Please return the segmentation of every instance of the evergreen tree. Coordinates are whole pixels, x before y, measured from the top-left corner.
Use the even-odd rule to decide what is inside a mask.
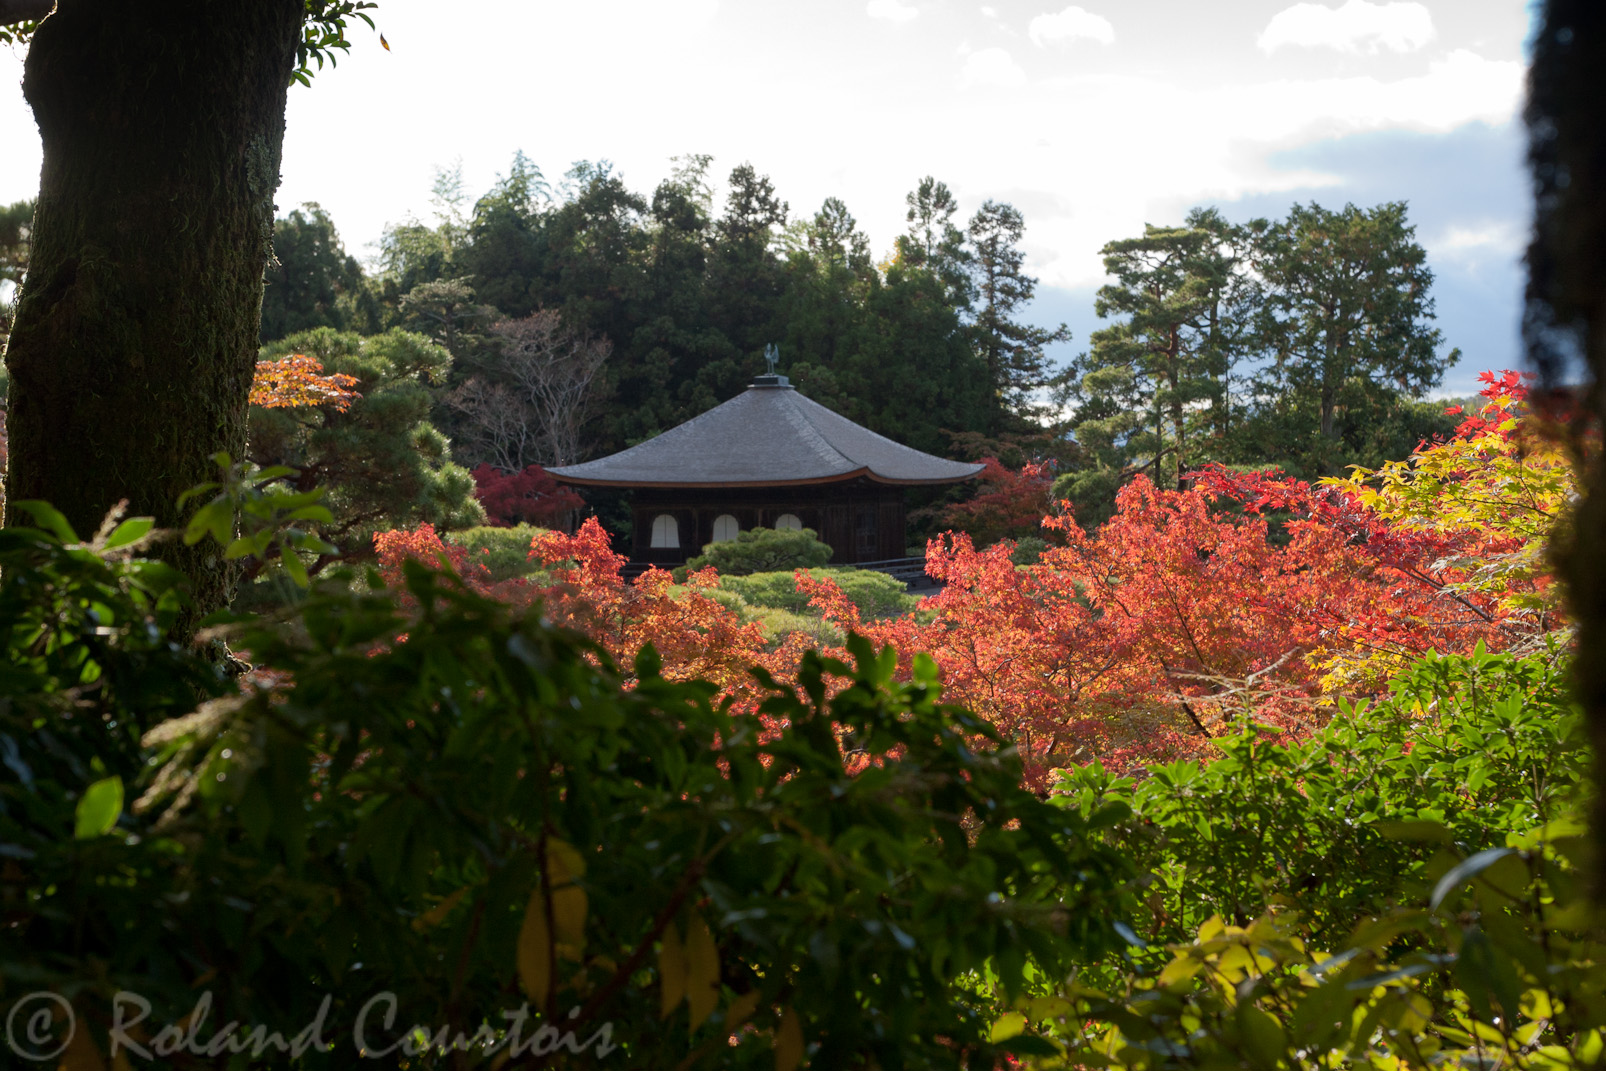
[[[971,219],[967,229],[974,259],[971,268],[976,294],[975,318],[971,328],[974,344],[988,370],[1002,416],[1024,423],[1042,416],[1045,409],[1032,395],[1050,382],[1049,365],[1044,346],[1070,339],[1070,333],[1063,323],[1053,331],[1018,322],[1015,317],[1032,298],[1037,280],[1023,271],[1024,254],[1018,246],[1024,232],[1024,221],[1018,209],[989,199]]]
[[[676,157],[674,170],[654,191],[649,212],[642,322],[628,342],[628,358],[615,361],[619,396],[635,422],[626,437],[633,439],[670,427],[741,391],[751,370],[735,345],[711,322],[708,267],[713,239],[712,189],[707,177],[712,158],[702,153]]]
[[[878,401],[864,380],[864,350],[868,325],[866,311],[872,293],[879,289],[880,279],[870,261],[868,240],[843,201],[830,196],[810,219],[794,223],[783,236],[787,249],[787,286],[784,304],[782,353],[788,357],[787,370],[797,385],[817,401],[860,423],[870,423],[870,415]]]
[[[499,177],[493,188],[476,202],[468,227],[468,244],[457,257],[463,272],[470,277],[481,301],[516,319],[531,314],[537,305],[544,255],[543,213],[551,204],[551,191],[539,168],[520,151],[514,157],[508,175]]]
[[[1442,333],[1428,324],[1434,317],[1434,302],[1429,293],[1433,277],[1406,217],[1405,202],[1391,202],[1366,211],[1350,204],[1336,213],[1314,204],[1294,207],[1286,221],[1251,223],[1255,239],[1254,265],[1265,286],[1259,326],[1260,342],[1271,361],[1261,379],[1259,393],[1312,403],[1318,440],[1301,452],[1310,468],[1323,475],[1336,471],[1342,444],[1338,416],[1344,408],[1374,403],[1379,395],[1416,396],[1441,382],[1446,369],[1460,357],[1457,349],[1441,355]]]
[[[1236,331],[1222,319],[1225,305],[1230,321],[1243,286],[1241,268],[1232,246],[1232,233],[1215,214],[1195,210],[1182,227],[1145,226],[1143,236],[1109,243],[1102,248],[1105,272],[1114,280],[1099,290],[1095,306],[1099,317],[1119,321],[1093,334],[1091,350],[1076,362],[1079,434],[1097,440],[1107,448],[1120,444],[1124,462],[1145,457],[1160,485],[1179,488],[1183,471],[1204,458],[1209,445],[1200,440],[1226,419],[1229,374],[1236,354],[1230,340]],[[1106,403],[1088,411],[1087,402],[1103,398]]]
[[[485,344],[482,330],[498,318],[498,310],[478,302],[476,292],[468,277],[440,279],[419,284],[400,299],[395,317],[399,326],[426,335],[443,347],[457,360],[473,355]]]
[[[779,339],[781,299],[786,287],[787,274],[776,245],[778,232],[787,225],[789,205],[777,197],[769,177],[759,175],[751,164],[743,163],[730,172],[725,210],[716,224],[708,265],[707,284],[711,322],[741,354],[757,363],[766,345]]]
[[[261,339],[266,342],[318,327],[331,327],[342,331],[354,325],[376,331],[379,312],[374,295],[366,288],[364,274],[356,258],[346,252],[332,220],[320,205],[309,202],[274,223],[273,256],[264,273],[265,287],[262,306]]]
[[[965,234],[953,221],[959,207],[948,187],[931,176],[925,176],[906,197],[908,232],[897,237],[895,244],[898,262],[904,266],[927,269],[944,284],[946,300],[956,309],[969,310],[973,295],[973,284],[968,271],[974,258],[966,245]]]
[[[431,387],[443,384],[452,359],[446,350],[420,335],[395,329],[375,338],[321,328],[287,337],[263,349],[263,359],[301,353],[318,358],[326,372],[355,376],[360,397],[345,413],[321,408],[266,408],[251,406],[248,459],[263,467],[283,465],[297,470],[296,489],[329,488],[327,501],[336,522],[322,533],[348,557],[370,555],[373,531],[432,523],[445,529],[484,523],[469,471],[450,461],[448,440],[430,423]]]
[[[950,303],[945,283],[931,270],[896,263],[889,268],[885,278],[867,292],[864,304],[866,326],[859,343],[855,385],[869,403],[864,422],[873,430],[924,451],[946,455],[951,450],[950,435],[985,428],[993,414],[993,396],[986,368],[976,355],[958,309]]]
[[[401,322],[401,301],[421,285],[465,276],[458,262],[470,242],[470,229],[462,207],[465,200],[460,163],[449,169],[436,168],[430,201],[435,208],[435,225],[431,226],[411,217],[403,223],[387,226],[380,241],[381,276],[379,284],[380,300],[387,309],[390,322]]]

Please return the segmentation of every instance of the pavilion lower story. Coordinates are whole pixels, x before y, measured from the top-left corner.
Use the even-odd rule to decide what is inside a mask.
[[[634,491],[632,561],[668,566],[681,564],[700,553],[706,544],[735,538],[736,533],[756,527],[777,528],[811,528],[833,551],[832,564],[849,564],[902,558],[905,554],[905,496],[903,487],[858,479],[842,482],[790,486],[711,488],[639,488]]]

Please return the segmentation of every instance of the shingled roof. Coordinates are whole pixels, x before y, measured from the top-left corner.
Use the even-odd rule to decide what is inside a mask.
[[[634,487],[716,487],[826,484],[863,477],[877,483],[910,485],[952,483],[975,476],[984,466],[950,461],[899,444],[856,424],[797,392],[783,376],[759,376],[747,391],[647,441],[604,458],[546,470],[562,482],[579,485]]]

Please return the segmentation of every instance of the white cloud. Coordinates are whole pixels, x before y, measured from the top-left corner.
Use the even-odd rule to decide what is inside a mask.
[[[999,16],[996,8],[991,6],[982,6],[980,9],[981,14],[985,17],[996,20]]]
[[[1277,13],[1258,38],[1259,47],[1268,53],[1285,46],[1322,47],[1349,52],[1367,51],[1375,52],[1384,47],[1396,52],[1414,51],[1426,45],[1435,35],[1430,13],[1423,4],[1414,2],[1373,3],[1368,0],[1347,0],[1341,7],[1333,8],[1310,2],[1298,3]]]
[[[1005,88],[1018,88],[1025,85],[1027,78],[1026,73],[1003,48],[994,47],[977,51],[968,55],[961,74],[962,84],[967,87],[982,86]]]
[[[1516,220],[1487,220],[1472,224],[1452,225],[1440,235],[1428,239],[1425,243],[1435,257],[1456,263],[1465,268],[1475,269],[1490,261],[1503,264],[1513,264],[1521,258],[1528,236],[1523,226]]]
[[[872,18],[897,23],[905,23],[917,17],[920,12],[914,6],[902,3],[901,0],[870,0],[865,11]]]
[[[1041,47],[1053,43],[1069,42],[1081,39],[1093,40],[1105,45],[1113,44],[1114,32],[1112,24],[1106,19],[1073,4],[1058,13],[1046,13],[1034,17],[1029,24],[1028,32],[1033,42]]]

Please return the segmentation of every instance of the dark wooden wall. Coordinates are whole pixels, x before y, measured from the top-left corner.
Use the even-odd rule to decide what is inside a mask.
[[[703,545],[712,542],[714,519],[723,513],[734,516],[744,531],[754,527],[772,527],[781,514],[791,513],[833,549],[832,564],[847,564],[904,557],[906,546],[905,494],[902,488],[854,480],[850,483],[767,488],[638,489],[634,494],[634,542],[632,560],[663,565],[679,564],[700,553]],[[664,512],[677,517],[681,545],[679,549],[650,548],[653,519]]]

